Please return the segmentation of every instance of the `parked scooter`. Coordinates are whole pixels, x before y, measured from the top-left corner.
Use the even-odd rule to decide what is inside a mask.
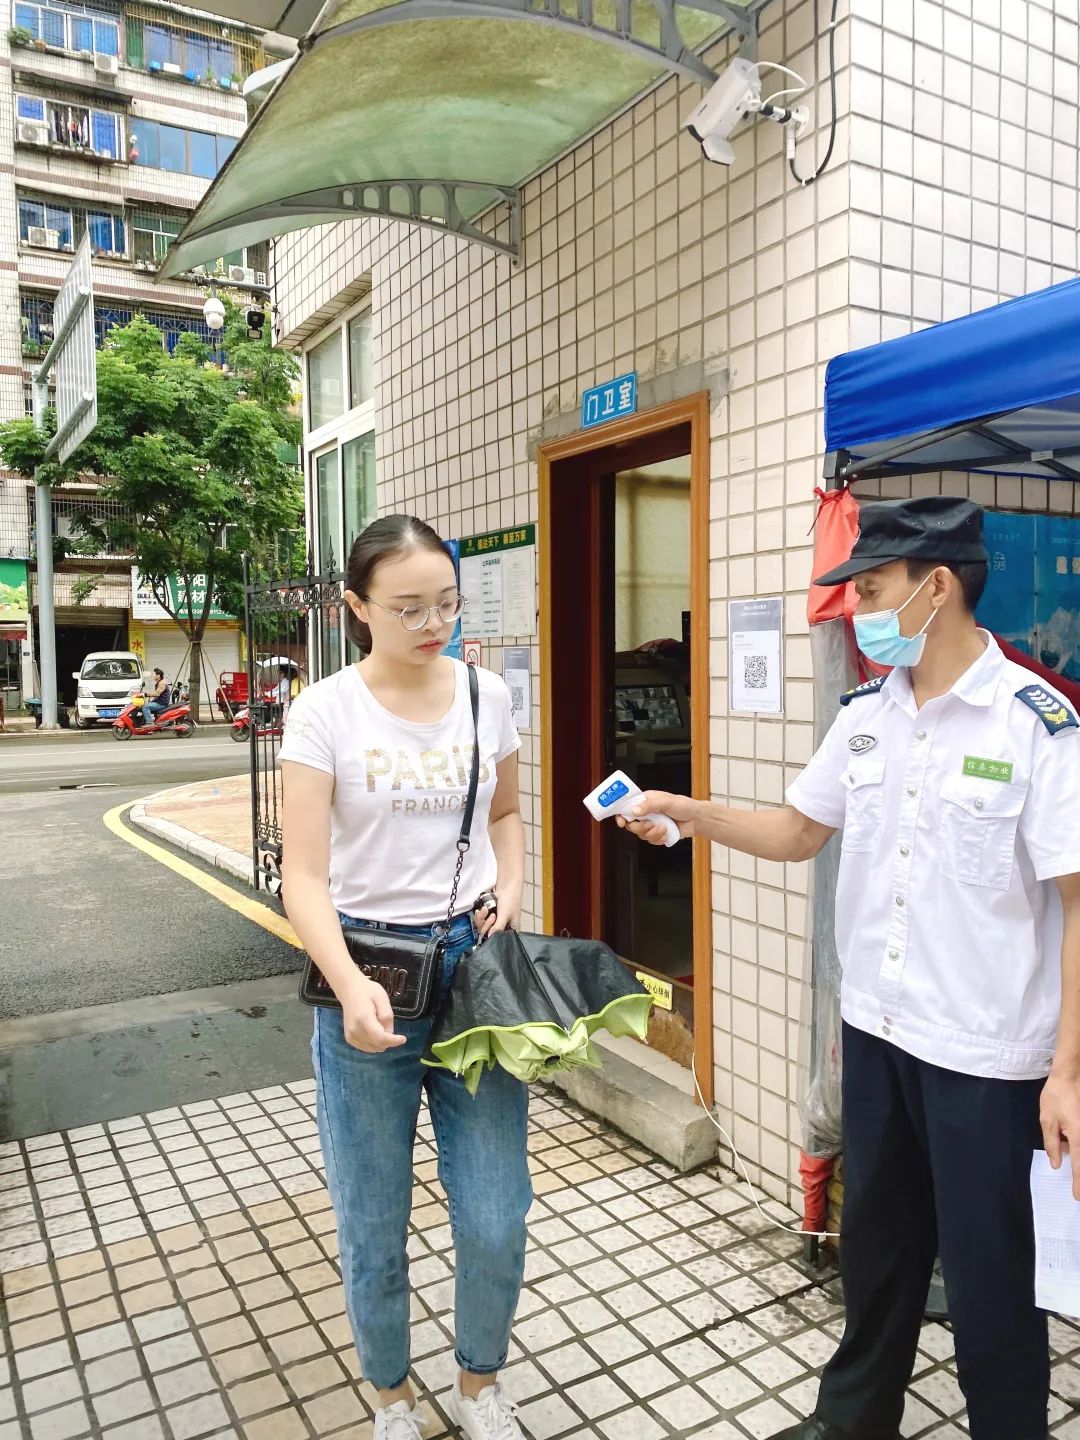
[[[244,705],[236,713],[230,727],[231,738],[238,743],[247,743],[250,738],[252,725],[250,706]],[[282,706],[274,704],[263,707],[272,709],[278,713],[269,723],[263,723],[258,726],[258,737],[282,737],[283,729],[281,714]]]
[[[287,674],[288,681],[287,692],[289,700],[294,698],[305,685],[303,668],[296,662],[284,656],[272,656],[258,661],[256,668],[256,692],[262,702],[259,707],[262,715],[256,731],[259,738],[282,736],[286,701],[279,676]],[[235,712],[230,728],[231,738],[238,743],[245,743],[251,738],[252,724],[250,704],[242,704]]]
[[[189,738],[194,732],[197,724],[192,717],[188,693],[179,683],[173,686],[169,706],[156,716],[152,717],[145,713],[147,697],[143,695],[134,696],[113,723],[113,735],[118,740],[126,740],[132,737],[160,733],[169,733],[178,738]]]

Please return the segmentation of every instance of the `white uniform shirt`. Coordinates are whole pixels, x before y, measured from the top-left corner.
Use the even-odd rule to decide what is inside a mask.
[[[1009,661],[986,632],[987,650],[947,693],[917,709],[907,669],[894,669],[878,693],[858,694],[844,707],[815,757],[788,791],[788,803],[812,820],[844,831],[836,903],[836,938],[843,973],[841,1007],[844,1020],[934,1065],[972,1075],[1013,1079],[1045,1077],[1053,1057],[1059,1015],[1062,908],[1054,877],[1080,872],[1080,729],[1064,727],[1054,734],[1016,692],[1041,682],[1032,673]]]

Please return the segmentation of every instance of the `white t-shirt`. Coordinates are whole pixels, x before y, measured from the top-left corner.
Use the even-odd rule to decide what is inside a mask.
[[[454,701],[444,718],[429,724],[406,721],[390,713],[374,697],[355,664],[304,689],[290,705],[279,759],[309,766],[336,777],[331,812],[331,898],[337,910],[354,917],[396,924],[429,924],[446,916],[457,856],[456,847],[467,795],[473,747],[473,726],[466,665],[455,661],[456,681]],[[481,892],[496,883],[496,862],[488,831],[489,812],[496,785],[496,766],[522,744],[512,721],[511,700],[502,678],[478,667],[480,767],[476,806],[458,897],[458,913],[468,910]]]

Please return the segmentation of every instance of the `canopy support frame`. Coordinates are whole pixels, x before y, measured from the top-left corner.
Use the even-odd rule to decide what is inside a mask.
[[[849,450],[832,451],[826,455],[823,470],[829,489],[840,488],[861,479],[923,474],[952,469],[967,471],[992,470],[996,462],[1009,463],[1026,461],[1043,466],[1062,478],[1080,482],[1080,471],[1062,462],[1080,454],[1080,447],[1051,451],[1034,451],[1002,435],[995,427],[995,422],[1013,412],[1006,411],[972,419],[913,438],[909,437],[865,460],[852,456]],[[952,465],[940,462],[905,464],[902,457],[961,434],[976,435],[1003,452],[974,458]]]
[[[298,215],[324,214],[340,220],[368,217],[384,220],[395,219],[473,242],[516,260],[520,257],[521,237],[521,197],[519,189],[463,180],[419,180],[411,179],[368,180],[310,190],[254,207],[231,218],[230,225],[237,226]],[[504,203],[509,206],[510,240],[503,240],[485,230],[464,215],[458,202],[458,193],[461,189],[490,194],[490,205]],[[436,190],[443,198],[444,218],[435,217],[423,209],[424,190]],[[395,191],[408,195],[409,209],[404,211],[393,207],[391,201]],[[201,232],[193,232],[186,240],[198,240]],[[365,203],[373,197],[377,204]]]
[[[654,46],[632,34],[632,0],[615,0],[616,24],[614,28],[602,24],[595,14],[593,0],[576,0],[577,15],[562,13],[559,0],[399,0],[392,4],[322,30],[301,42],[301,48],[313,51],[333,41],[358,33],[410,21],[462,18],[501,19],[532,22],[580,33],[584,31],[598,40],[654,63],[661,62],[671,70],[711,88],[718,77],[715,71],[681,38],[676,12],[680,3],[713,16],[736,30],[745,45],[757,39],[757,10],[742,15],[738,8],[720,0],[648,0],[659,16],[661,31],[660,45]]]

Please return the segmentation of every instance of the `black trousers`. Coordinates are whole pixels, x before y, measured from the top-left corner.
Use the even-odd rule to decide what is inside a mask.
[[[1047,1319],[1034,1305],[1034,1242],[1029,1180],[1032,1151],[1042,1145],[1038,1114],[1042,1082],[973,1078],[919,1061],[880,1039],[845,1025],[843,1035],[844,1197],[840,1254],[847,1323],[840,1347],[823,1374],[816,1414],[862,1440],[894,1440],[902,1417],[935,1255],[940,1254],[972,1440],[1046,1440],[1049,1381]]]

